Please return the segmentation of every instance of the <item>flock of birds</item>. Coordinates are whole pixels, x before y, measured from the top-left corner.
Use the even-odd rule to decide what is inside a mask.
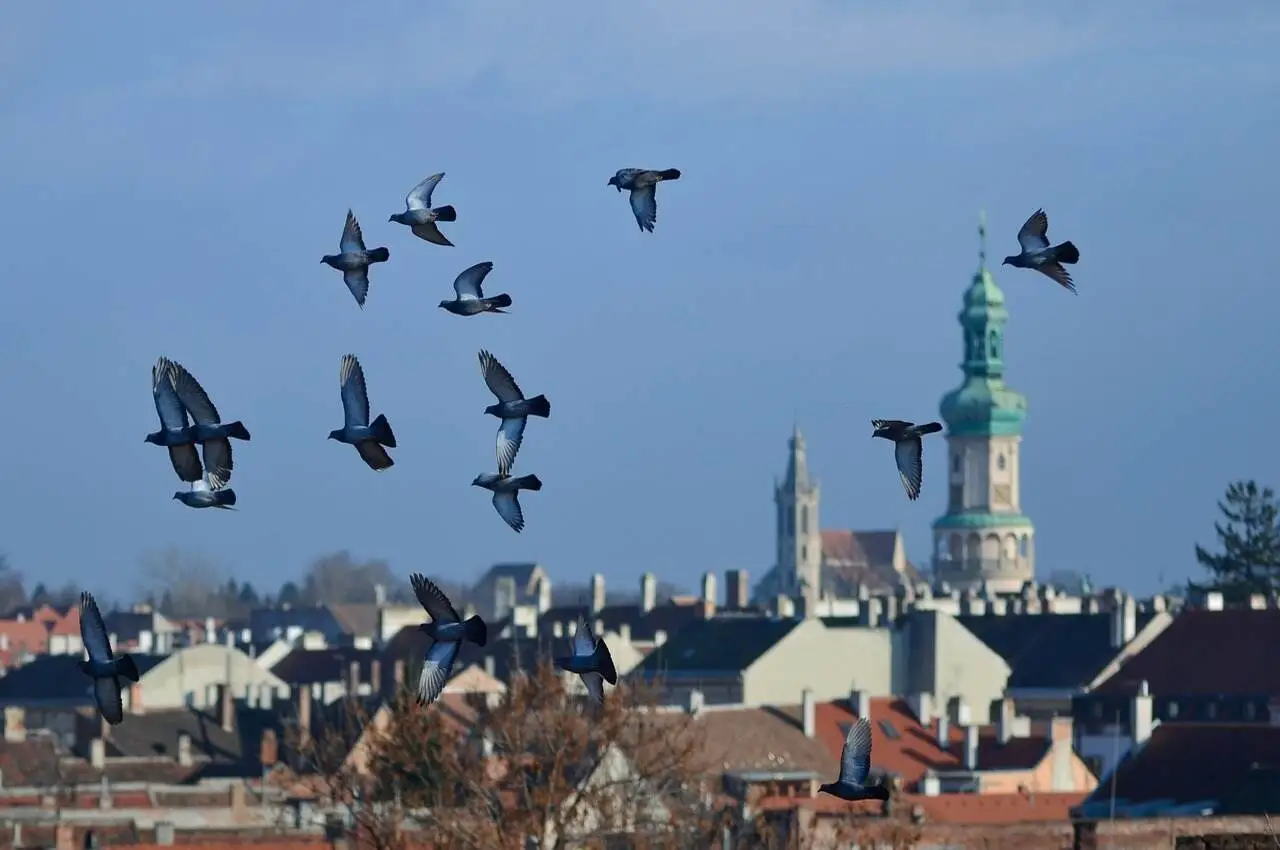
[[[189,507],[233,509],[237,497],[229,485],[233,468],[232,439],[249,441],[250,433],[240,421],[225,422],[201,385],[183,365],[162,356],[152,369],[152,392],[161,427],[144,440],[167,448],[174,472],[191,487],[172,496]],[[518,495],[521,490],[540,491],[543,482],[535,475],[511,476],[529,416],[550,418],[550,404],[545,395],[526,397],[506,368],[487,350],[478,352],[482,376],[497,402],[483,411],[500,419],[496,439],[497,471],[479,474],[471,484],[491,491],[494,509],[518,533],[525,525]],[[440,697],[464,642],[485,646],[488,627],[477,614],[464,620],[443,591],[429,579],[415,572],[409,579],[416,598],[430,619],[417,628],[431,639],[416,687],[417,703],[426,706]],[[386,450],[396,448],[396,437],[385,414],[372,417],[363,368],[353,354],[342,356],[338,376],[345,423],[328,438],[354,446],[361,459],[374,471],[389,469],[394,462]],[[80,599],[81,635],[88,657],[79,668],[92,679],[95,699],[102,717],[111,725],[123,722],[122,681],[137,683],[140,670],[129,654],[114,655],[96,600],[86,591]],[[1027,220],[1016,235],[1022,251],[1005,258],[1004,264],[1038,271],[1073,293],[1077,290],[1065,265],[1075,264],[1081,255],[1071,241],[1052,246],[1047,236],[1048,219],[1041,208]],[[871,763],[871,732],[868,717],[851,724],[843,749],[838,780],[819,789],[845,800],[888,799],[888,789],[881,784],[867,784]],[[579,617],[570,655],[553,659],[557,667],[580,676],[591,702],[603,704],[605,683],[617,684],[617,672],[603,637],[595,636],[585,617]],[[922,437],[942,431],[940,423],[873,419],[873,436],[893,442],[899,477],[910,501],[919,498],[923,480]],[[387,247],[367,248],[356,216],[349,209],[337,254],[323,256],[321,262],[343,272],[343,280],[362,310],[368,295],[370,266],[390,260]],[[445,174],[439,172],[418,183],[405,198],[406,211],[391,215],[389,221],[407,226],[415,236],[436,245],[453,246],[437,225],[458,220],[454,206],[432,207],[432,195]],[[641,232],[653,232],[657,217],[656,184],[681,178],[680,170],[619,169],[607,184],[629,194],[631,208]],[[454,281],[455,299],[441,301],[439,307],[459,317],[503,312],[514,303],[508,293],[485,297],[482,286],[494,263],[480,262],[462,271]]]

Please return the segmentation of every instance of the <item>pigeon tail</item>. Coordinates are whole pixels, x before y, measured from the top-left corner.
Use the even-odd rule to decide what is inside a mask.
[[[525,489],[533,491],[540,491],[542,488],[542,481],[534,474],[530,474],[516,479],[512,482],[520,489]]]
[[[452,205],[445,205],[432,210],[436,221],[447,222],[453,222],[457,220],[456,211]]]
[[[247,441],[251,439],[250,434],[246,427],[239,421],[235,421],[225,426],[227,436],[236,439]]]
[[[931,422],[916,427],[915,430],[918,435],[925,435],[939,432],[943,430],[942,425],[937,422]]]
[[[484,299],[487,306],[491,308],[503,308],[512,306],[512,300],[509,294],[504,293],[488,298]]]
[[[397,447],[396,439],[387,419],[385,414],[379,414],[370,425],[370,429],[377,442],[392,449]]]
[[[1078,262],[1080,258],[1080,253],[1074,244],[1070,241],[1066,241],[1058,246],[1054,250],[1054,257],[1058,262],[1068,264],[1074,264]]]
[[[486,646],[487,639],[487,628],[485,623],[479,615],[474,615],[463,622],[465,639],[482,647]]]
[[[228,489],[221,489],[223,490],[214,491],[212,495],[214,504],[219,507],[224,507],[229,508],[236,504],[237,498],[234,490]]]
[[[617,674],[615,666],[605,641],[601,638],[597,643],[594,653],[594,659],[597,670],[610,685],[617,685]]]
[[[671,168],[673,169],[668,169],[658,172],[658,177],[662,180],[678,180],[681,176],[681,171],[678,169]]]
[[[550,405],[548,399],[541,394],[533,398],[527,400],[527,405],[528,415],[548,418],[550,414]]]
[[[121,654],[114,662],[115,670],[118,675],[136,684],[140,678],[140,673],[134,659],[128,654]]]
[[[367,250],[366,255],[368,262],[372,263],[385,262],[389,260],[390,253],[386,246]]]

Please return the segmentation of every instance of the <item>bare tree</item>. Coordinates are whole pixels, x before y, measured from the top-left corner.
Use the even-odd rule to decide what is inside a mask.
[[[13,610],[26,604],[27,600],[22,573],[10,565],[6,556],[0,554],[0,615],[4,615]]]
[[[319,557],[314,561],[305,574],[301,593],[303,602],[311,604],[372,603],[375,598],[375,585],[381,585],[390,588],[402,582],[393,574],[385,561],[375,559],[362,562],[356,562],[346,550]]]
[[[220,591],[227,582],[228,572],[215,562],[201,555],[171,546],[162,550],[144,553],[141,563],[141,595],[152,600],[165,599],[168,609],[162,612],[170,616],[185,618],[227,615],[222,608]]]

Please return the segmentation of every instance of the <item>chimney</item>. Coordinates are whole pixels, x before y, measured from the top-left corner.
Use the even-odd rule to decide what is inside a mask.
[[[1133,698],[1131,706],[1131,730],[1134,747],[1140,746],[1150,738],[1153,730],[1153,702],[1149,692],[1149,686],[1147,680],[1142,680],[1139,685],[1138,692]]]
[[[1012,697],[1006,696],[996,701],[995,709],[997,716],[997,736],[1000,744],[1006,744],[1013,736],[1013,731],[1015,715],[1015,706]]]
[[[263,683],[258,686],[259,695],[258,704],[261,709],[272,709],[275,695],[274,689],[269,683]]]
[[[940,793],[940,781],[938,776],[932,769],[928,769],[920,782],[921,792],[924,796],[931,797],[937,797]]]
[[[184,766],[191,766],[193,762],[191,747],[191,738],[189,734],[185,733],[179,733],[177,741],[177,760],[179,765]]]
[[[218,709],[219,723],[224,731],[232,733],[235,729],[235,706],[230,685],[222,684],[218,686]]]
[[[776,597],[775,604],[775,616],[780,619],[789,619],[795,616],[795,608],[793,600],[788,596],[784,594],[780,594]]]
[[[656,648],[664,645],[667,640],[667,631],[660,629],[654,631],[653,643]]]
[[[1210,611],[1222,611],[1224,608],[1224,601],[1223,594],[1218,591],[1210,591],[1204,594],[1204,609]]]
[[[234,812],[240,812],[244,810],[246,801],[245,786],[242,782],[236,782],[231,785],[230,790],[229,808]]]
[[[702,710],[704,706],[704,696],[701,690],[695,688],[689,690],[687,697],[687,710],[690,715],[696,717]]]
[[[867,691],[854,688],[851,690],[849,698],[850,710],[860,718],[869,717],[870,713],[870,696]]]
[[[749,604],[749,584],[747,570],[731,570],[726,572],[726,591],[725,606],[727,610],[745,610]]]
[[[641,605],[642,613],[646,613],[652,610],[656,607],[656,578],[653,573],[645,572],[641,578]]]
[[[296,700],[296,714],[299,731],[299,748],[309,745],[311,730],[311,689],[309,685],[303,685],[298,688]]]
[[[76,841],[75,829],[73,824],[69,822],[59,822],[55,825],[54,832],[54,843],[56,850],[79,850]]]
[[[260,740],[260,763],[265,767],[270,767],[276,764],[279,759],[279,749],[278,742],[275,731],[271,727],[263,730]]]
[[[604,608],[606,604],[606,591],[604,578],[602,574],[598,573],[594,573],[591,577],[590,582],[590,609],[592,614],[596,614]]]
[[[370,685],[372,693],[379,696],[382,692],[381,685],[381,663],[379,658],[373,658],[370,664]]]
[[[488,676],[496,678],[496,664],[494,655],[490,654],[483,657],[483,667],[484,671]]]
[[[950,702],[950,707],[952,711],[951,722],[958,726],[968,726],[971,722],[971,710],[969,705],[960,697],[954,697]]]
[[[216,643],[216,630],[214,618],[210,617],[205,618],[204,631],[204,642],[210,644]]]
[[[359,662],[354,660],[348,663],[347,688],[348,695],[353,696],[358,694],[360,678],[360,666]]]
[[[932,709],[932,695],[926,692],[922,692],[910,695],[908,702],[920,725],[927,728],[931,725],[933,712]]]
[[[813,691],[809,688],[804,688],[802,691],[801,707],[802,711],[802,726],[804,734],[807,738],[814,738],[816,731],[815,705]]]
[[[617,632],[620,640],[625,643],[631,643],[631,634],[630,625],[627,623],[620,623]]]
[[[374,585],[374,602],[378,607],[382,607],[386,605],[386,588],[384,584],[379,583]]]
[[[944,751],[948,750],[950,745],[949,730],[949,719],[945,710],[938,713],[937,746]]]
[[[1136,602],[1126,593],[1122,598],[1116,601],[1112,613],[1112,648],[1117,650],[1127,645],[1134,637],[1136,630]]]
[[[964,751],[964,766],[966,770],[977,770],[978,763],[979,735],[980,731],[979,727],[975,725],[967,725],[965,728]]]
[[[26,738],[25,715],[25,708],[21,706],[7,706],[4,710],[4,739],[9,742],[23,742]]]
[[[90,742],[90,763],[93,768],[101,771],[105,765],[105,741],[100,737],[95,737]]]
[[[1084,598],[1083,603],[1083,613],[1092,614],[1100,613],[1100,604],[1098,599],[1095,595],[1091,595]]]
[[[396,659],[393,665],[393,677],[394,687],[397,692],[404,687],[405,673],[405,661],[402,659]]]
[[[170,846],[174,845],[175,835],[174,823],[166,821],[157,821],[154,826],[155,836],[155,843],[159,846]]]
[[[702,599],[704,611],[704,618],[711,618],[715,614],[718,597],[715,573],[709,571],[703,574],[702,583]]]
[[[552,637],[557,638],[564,638],[564,626],[562,622],[558,621],[554,621],[552,624]]]

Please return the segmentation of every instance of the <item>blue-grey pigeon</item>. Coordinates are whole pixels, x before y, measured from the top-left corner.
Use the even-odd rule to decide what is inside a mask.
[[[550,404],[544,394],[527,400],[508,371],[488,350],[481,350],[478,355],[485,383],[499,402],[489,406],[483,412],[499,418],[501,422],[496,437],[496,453],[499,475],[509,475],[511,467],[522,443],[522,439],[529,415],[549,418]]]
[[[656,199],[656,186],[658,182],[680,179],[681,173],[680,169],[651,170],[632,168],[626,168],[618,170],[608,183],[619,191],[628,190],[630,203],[639,228],[643,231],[653,232],[656,221],[657,210]]]
[[[431,197],[434,189],[445,175],[442,171],[423,180],[410,190],[405,200],[406,212],[391,215],[388,221],[408,225],[415,236],[435,244],[445,246],[454,246],[439,230],[436,221],[451,222],[456,221],[456,211],[453,206],[447,205],[436,208],[431,208]]]
[[[456,277],[453,286],[457,297],[453,300],[440,301],[439,307],[459,316],[471,316],[482,312],[503,313],[507,312],[503,308],[511,306],[513,299],[506,293],[491,297],[484,297],[482,288],[484,279],[492,271],[493,263],[486,261],[474,265],[466,269]]]
[[[175,492],[173,498],[192,508],[217,508],[227,510],[236,510],[235,506],[237,499],[235,491],[225,486],[224,482],[213,476],[206,474],[205,478],[192,482],[190,491],[181,491]]]
[[[160,430],[145,436],[145,442],[166,447],[173,467],[180,480],[190,483],[200,480],[204,474],[195,444],[194,431],[190,424],[187,412],[178,395],[174,385],[171,361],[161,356],[152,369],[153,398],[161,426]]]
[[[481,487],[493,492],[492,503],[499,516],[516,532],[521,532],[525,524],[521,507],[518,500],[518,491],[523,490],[538,491],[542,489],[542,483],[538,477],[532,474],[518,477],[505,476],[494,473],[482,473],[473,480],[472,485]]]
[[[917,426],[910,422],[899,420],[887,420],[873,419],[873,438],[878,437],[895,442],[895,460],[903,486],[909,499],[914,501],[919,497],[922,484],[923,467],[922,462],[922,436],[942,431],[942,426],[936,421]]]
[[[250,441],[250,433],[239,420],[222,424],[219,413],[198,381],[179,363],[170,360],[170,367],[174,389],[183,406],[194,422],[193,432],[195,441],[201,444],[204,470],[211,483],[216,482],[214,489],[229,482],[233,467],[232,447],[229,438]]]
[[[361,366],[354,354],[343,355],[340,365],[340,385],[345,421],[344,427],[331,432],[328,438],[355,446],[360,456],[372,470],[379,471],[389,468],[394,463],[384,447],[396,448],[397,442],[385,414],[380,414],[370,423],[370,408],[364,374]]]
[[[881,784],[866,785],[871,766],[872,735],[868,717],[860,717],[850,725],[842,751],[839,777],[835,783],[822,784],[818,790],[847,801],[876,800],[888,800],[890,796],[888,788]]]
[[[1020,254],[1006,257],[1002,263],[1021,268],[1034,269],[1044,274],[1071,292],[1076,293],[1076,287],[1068,271],[1064,268],[1063,264],[1076,264],[1080,258],[1079,251],[1070,240],[1052,247],[1047,236],[1048,222],[1044,209],[1038,209],[1023,225],[1016,236],[1022,250]]]
[[[572,642],[573,655],[554,658],[555,665],[569,672],[579,674],[591,700],[598,704],[603,702],[603,682],[607,681],[611,685],[617,685],[617,673],[610,653],[603,637],[595,637],[590,626],[585,619],[580,617]]]
[[[370,285],[368,270],[371,264],[388,261],[390,254],[386,246],[370,249],[366,248],[361,228],[353,212],[349,209],[340,242],[340,254],[323,256],[321,262],[343,272],[344,281],[360,307],[363,308]]]
[[[81,592],[79,610],[82,641],[88,658],[78,662],[79,669],[92,679],[94,697],[101,715],[109,724],[118,725],[123,721],[123,711],[121,678],[136,684],[140,678],[139,670],[133,658],[127,654],[114,655],[106,628],[94,597],[89,592]]]
[[[441,694],[450,676],[451,670],[464,640],[482,647],[487,643],[487,626],[477,614],[463,621],[445,594],[433,581],[415,572],[410,579],[415,596],[430,617],[430,621],[419,625],[418,629],[434,640],[424,659],[417,690],[418,703],[424,705],[434,702]]]

